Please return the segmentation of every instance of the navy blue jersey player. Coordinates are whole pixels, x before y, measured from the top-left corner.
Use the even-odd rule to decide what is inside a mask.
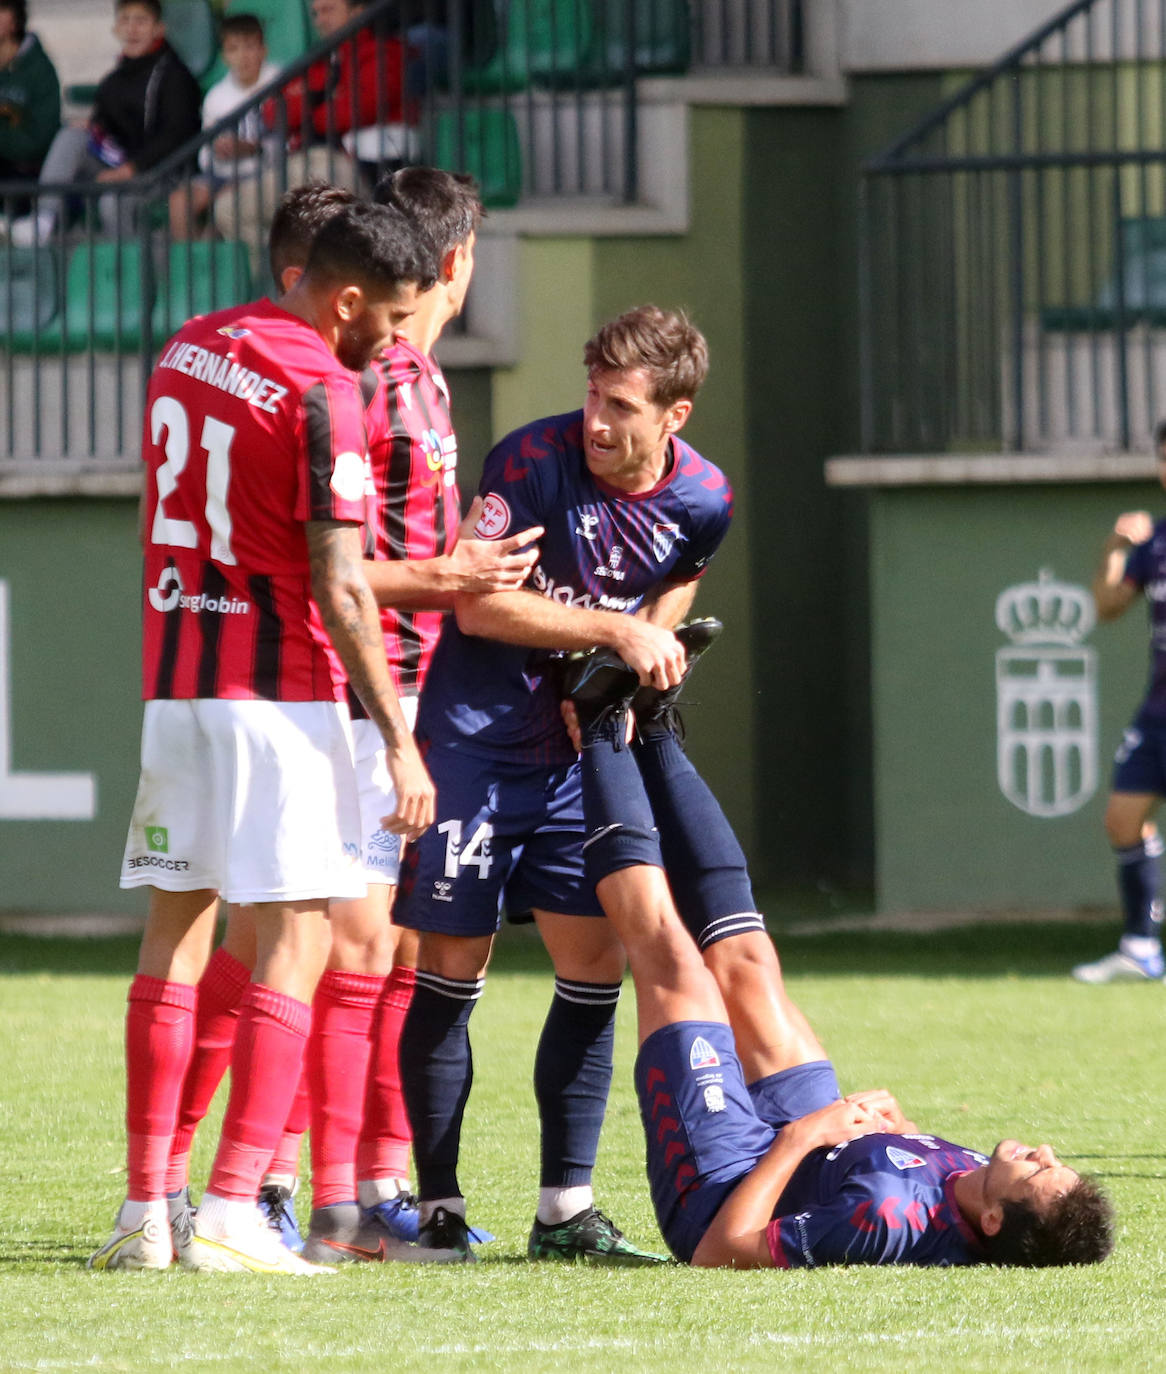
[[[443,629],[420,704],[417,732],[439,795],[438,821],[407,857],[394,921],[420,931],[417,988],[402,1039],[403,1082],[412,1125],[424,1243],[444,1250],[465,1242],[464,1203],[456,1174],[461,1124],[472,1075],[467,1023],[482,986],[502,903],[533,915],[556,970],[555,991],[535,1060],[535,1087],[541,1126],[541,1190],[528,1252],[534,1257],[577,1258],[626,1263],[647,1261],[594,1206],[591,1179],[610,1079],[614,1017],[625,960],[584,872],[582,811],[577,758],[560,718],[552,670],[552,652],[609,645],[648,683],[664,690],[680,682],[685,653],[672,631],[691,605],[698,579],[723,538],[731,517],[731,492],[723,474],[677,437],[708,368],[705,339],[681,314],[643,306],[604,326],[584,349],[589,381],[583,410],[538,421],[506,437],[488,457],[480,490],[485,504],[476,537],[490,539],[542,525],[537,564],[524,591],[456,597],[456,619]]]
[[[668,718],[630,672],[624,690],[606,667],[607,700],[575,690],[584,726],[581,769],[588,831],[587,866],[612,925],[625,943],[636,985],[640,1038],[636,1082],[645,1133],[650,1189],[661,1230],[676,1257],[696,1265],[789,1268],[841,1263],[944,1265],[1085,1263],[1103,1259],[1112,1247],[1112,1210],[1093,1184],[1059,1161],[1047,1144],[1034,1149],[1006,1139],[989,1156],[919,1131],[884,1089],[840,1096],[834,1070],[814,1032],[785,990],[777,955],[755,911],[745,860],[718,805],[682,750]],[[634,693],[637,730],[631,749],[626,744],[626,705]]]
[[[1155,523],[1146,511],[1122,513],[1104,544],[1102,559],[1092,586],[1099,619],[1112,620],[1122,615],[1141,595],[1148,603],[1151,626],[1151,670],[1147,693],[1116,754],[1111,791],[1105,815],[1105,828],[1116,858],[1124,927],[1117,950],[1094,962],[1074,967],[1073,977],[1089,983],[1162,978],[1166,971],[1160,939],[1162,914],[1160,864],[1162,842],[1152,818],[1166,790],[1166,519]],[[1161,480],[1166,484],[1166,425],[1165,421],[1155,431],[1155,447]]]

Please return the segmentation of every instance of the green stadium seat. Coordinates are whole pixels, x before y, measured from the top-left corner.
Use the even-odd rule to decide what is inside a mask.
[[[463,72],[463,88],[467,93],[490,94],[523,89],[534,82],[562,81],[577,70],[592,40],[592,12],[588,0],[496,0],[497,49],[488,63],[466,67]]]
[[[578,0],[591,9],[590,41],[575,70],[557,71],[550,80],[539,77],[539,82],[562,87],[591,87],[616,84],[625,78],[629,13],[631,17],[633,49],[631,54],[636,75],[659,75],[684,73],[690,65],[691,49],[690,13],[687,0],[638,0],[629,6],[624,0]]]
[[[500,108],[469,107],[462,110],[460,151],[457,114],[452,111],[441,111],[436,119],[434,164],[449,171],[469,173],[477,180],[483,204],[489,208],[503,208],[515,206],[521,194],[522,176],[521,154],[516,123],[511,112]]]
[[[247,246],[240,241],[198,241],[171,243],[165,275],[159,278],[151,320],[151,329],[155,348],[175,332],[191,317],[243,303],[252,297],[252,284]]]
[[[218,53],[217,33],[214,15],[209,0],[162,0],[163,16],[168,40],[195,77],[200,79],[213,66]]]
[[[59,281],[58,254],[53,248],[21,249],[2,244],[0,248],[0,351],[31,352],[38,348],[40,339],[59,309]]]
[[[140,244],[99,241],[78,244],[70,252],[66,269],[63,305],[40,337],[38,352],[97,350],[123,352],[140,347],[143,312],[143,261]]]

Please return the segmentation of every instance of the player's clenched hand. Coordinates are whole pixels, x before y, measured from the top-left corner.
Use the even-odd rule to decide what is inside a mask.
[[[872,1112],[877,1119],[879,1130],[892,1133],[913,1133],[916,1129],[915,1124],[906,1118],[896,1098],[886,1089],[870,1089],[848,1094],[845,1101],[860,1104]]]
[[[448,556],[451,568],[457,579],[453,590],[474,593],[489,593],[521,589],[538,557],[537,541],[544,532],[543,526],[535,526],[501,540],[481,540],[473,537],[483,506],[482,498],[475,497],[467,514],[458,529],[456,541]]]
[[[828,1147],[866,1135],[880,1132],[877,1116],[862,1103],[841,1099],[786,1125],[781,1134],[788,1133],[806,1151],[821,1147]]]
[[[1153,534],[1153,521],[1151,515],[1145,511],[1125,512],[1118,517],[1114,527],[1114,534],[1132,545],[1137,545],[1147,542]]]
[[[396,792],[396,807],[393,813],[382,818],[382,826],[392,833],[403,835],[407,840],[415,840],[432,824],[435,817],[435,788],[411,736],[398,745],[386,745],[386,763]]]
[[[613,617],[610,645],[639,677],[642,684],[665,690],[681,683],[686,665],[685,649],[672,631],[638,616],[620,614]]]

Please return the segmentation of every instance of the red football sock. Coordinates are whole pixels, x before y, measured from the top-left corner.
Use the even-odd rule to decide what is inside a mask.
[[[310,1124],[310,1103],[308,1061],[309,1054],[305,1053],[305,1060],[298,1088],[279,1144],[265,1174],[298,1178],[301,1141]]]
[[[228,1066],[241,1002],[251,979],[251,974],[244,964],[220,947],[213,954],[198,986],[194,1048],[183,1086],[177,1121],[171,1146],[166,1188],[170,1194],[186,1186],[189,1176],[189,1156],[195,1131],[205,1116]]]
[[[399,1046],[404,1021],[413,997],[415,969],[395,966],[386,982],[378,1005],[373,1034],[373,1053],[369,1071],[363,1126],[357,1157],[357,1176],[359,1180],[382,1178],[407,1179],[410,1175],[410,1155],[412,1136],[404,1101],[399,1064]]]
[[[127,1198],[138,1201],[161,1199],[165,1196],[167,1166],[183,1080],[189,1063],[193,1044],[196,992],[193,986],[138,974],[129,988],[126,1022],[127,1097],[126,1102],[127,1151]]]
[[[277,1147],[299,1084],[311,1016],[311,1006],[260,984],[252,983],[243,1000],[231,1058],[231,1088],[219,1146],[206,1191],[216,1196],[241,1201],[255,1201],[261,1179]]]
[[[372,1031],[380,995],[386,979],[381,975],[327,971],[322,978],[314,998],[312,1032],[307,1055],[311,1098],[311,1153],[313,1208],[355,1200],[357,1144],[361,1131]]]

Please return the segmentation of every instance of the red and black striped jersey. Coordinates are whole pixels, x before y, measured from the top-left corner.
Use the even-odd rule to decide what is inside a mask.
[[[293,701],[334,699],[344,673],[311,608],[306,521],[364,522],[368,467],[363,400],[357,375],[341,365],[315,328],[267,300],[193,319],[166,344],[151,376],[145,408],[143,451],[146,473],[144,500],[143,695],[146,699],[209,697]]]
[[[456,478],[457,446],[450,415],[448,387],[437,362],[400,339],[361,376],[368,407],[366,417],[373,490],[366,521],[366,556],[378,560],[433,558],[445,553],[455,538],[460,516],[460,499]],[[443,620],[442,611],[402,611],[382,607],[381,615],[389,664],[399,696],[413,696],[420,691]],[[354,693],[349,692],[349,704],[354,716],[364,715]]]

